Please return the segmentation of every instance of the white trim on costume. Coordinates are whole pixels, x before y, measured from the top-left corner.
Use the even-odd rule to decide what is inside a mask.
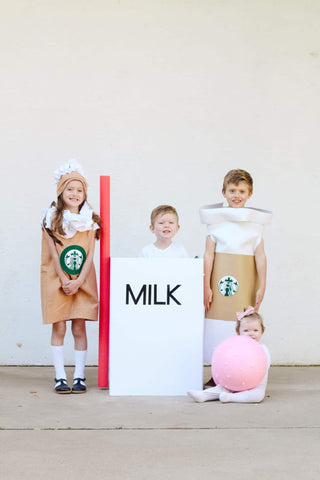
[[[72,238],[78,232],[82,232],[87,231],[92,229],[96,230],[100,228],[98,224],[93,221],[92,218],[93,210],[86,201],[81,209],[80,213],[72,213],[68,210],[64,210],[63,217],[63,223],[62,227],[65,234],[62,238]],[[44,219],[45,227],[51,230],[51,223],[53,216],[56,211],[56,207],[52,206],[47,208],[48,209],[43,210],[42,218]]]

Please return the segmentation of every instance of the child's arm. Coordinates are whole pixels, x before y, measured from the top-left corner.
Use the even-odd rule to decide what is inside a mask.
[[[62,288],[63,288],[66,283],[67,283],[69,279],[61,267],[60,262],[56,248],[53,240],[49,235],[45,228],[43,229],[45,237],[49,250],[55,270],[61,282]]]
[[[90,241],[89,248],[87,254],[86,259],[79,275],[76,279],[68,280],[62,287],[64,291],[67,295],[71,295],[76,294],[81,286],[85,280],[88,273],[89,272],[93,262],[94,251],[95,247],[95,238],[93,234]]]
[[[256,298],[255,309],[257,312],[259,308],[264,296],[266,285],[266,280],[267,262],[265,253],[264,248],[264,243],[262,239],[255,252],[255,261],[259,282],[259,287],[256,293]]]
[[[211,277],[213,266],[215,250],[215,243],[210,236],[206,236],[206,243],[204,257],[204,302],[205,310],[208,311],[211,303],[213,299],[213,293],[211,287]]]

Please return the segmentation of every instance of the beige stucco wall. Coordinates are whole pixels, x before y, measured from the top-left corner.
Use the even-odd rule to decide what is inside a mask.
[[[99,175],[110,174],[112,185],[112,256],[137,256],[141,247],[153,240],[148,228],[150,210],[159,203],[173,203],[180,213],[181,227],[179,238],[192,255],[203,255],[205,230],[198,218],[198,206],[220,201],[222,177],[231,168],[245,168],[254,176],[255,190],[249,205],[274,210],[274,220],[265,237],[269,263],[268,288],[262,309],[267,327],[265,341],[270,347],[274,363],[320,364],[318,341],[320,332],[319,319],[319,162],[318,133],[320,106],[320,61],[320,2],[291,0],[269,1],[232,0],[228,1],[200,0],[96,0],[86,1],[12,0],[1,4],[0,30],[1,60],[0,90],[1,158],[1,315],[0,364],[50,364],[50,327],[41,325],[39,287],[40,211],[54,198],[53,170],[68,158],[77,158],[87,170],[90,185],[89,200],[99,211]],[[89,363],[97,364],[98,325],[89,324]],[[66,363],[73,362],[71,336],[69,332],[66,351]]]

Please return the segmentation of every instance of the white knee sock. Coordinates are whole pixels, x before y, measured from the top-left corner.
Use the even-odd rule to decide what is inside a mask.
[[[76,350],[75,351],[75,367],[74,378],[84,378],[84,372],[86,361],[87,350],[82,351]]]
[[[56,379],[64,378],[65,379],[67,378],[66,373],[64,367],[64,346],[57,346],[51,345],[51,349],[53,358],[54,369],[55,368]]]

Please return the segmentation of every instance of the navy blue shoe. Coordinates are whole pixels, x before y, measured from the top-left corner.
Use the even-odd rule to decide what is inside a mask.
[[[62,378],[58,379],[55,379],[56,384],[55,385],[55,392],[59,394],[66,394],[71,393],[71,391],[70,387],[69,387],[66,379]]]
[[[85,393],[87,389],[86,387],[85,380],[87,379],[83,378],[76,378],[73,380],[72,393]]]

